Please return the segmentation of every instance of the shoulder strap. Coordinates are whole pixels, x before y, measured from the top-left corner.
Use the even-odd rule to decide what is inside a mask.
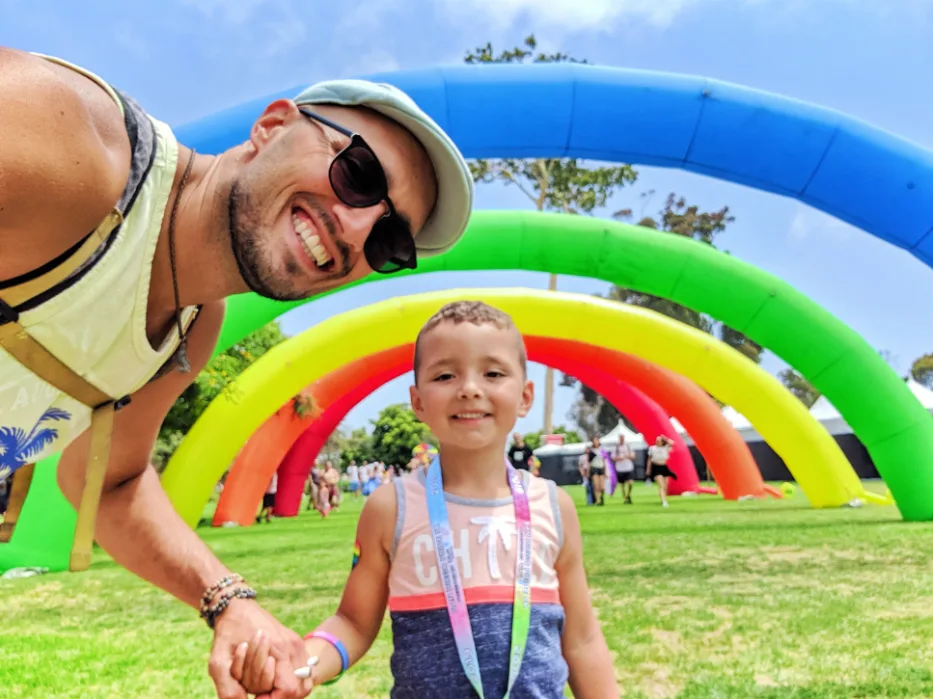
[[[91,426],[91,442],[81,501],[79,507],[69,568],[74,572],[89,568],[98,506],[109,459],[114,411],[129,402],[128,396],[117,401],[68,367],[27,332],[19,322],[19,314],[14,307],[17,293],[23,293],[23,286],[30,286],[33,291],[41,284],[53,279],[59,281],[62,268],[79,262],[73,255],[63,265],[21,285],[0,290],[0,346],[21,364],[47,383],[92,409]],[[81,249],[91,254],[99,248],[98,240],[106,238],[122,219],[118,214],[109,216],[98,228],[100,237]],[[8,529],[6,537],[11,537],[15,520]],[[29,477],[22,485],[27,491],[31,482]],[[23,502],[27,494],[24,490],[21,494]]]

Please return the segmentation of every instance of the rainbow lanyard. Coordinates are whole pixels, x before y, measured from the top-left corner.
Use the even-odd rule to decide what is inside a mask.
[[[477,654],[462,583],[456,562],[449,520],[443,492],[442,477],[439,457],[435,456],[426,474],[426,490],[428,511],[440,575],[455,641],[461,663],[470,682],[481,699],[485,699],[482,684]],[[531,531],[531,520],[528,496],[520,475],[506,459],[508,479],[513,498],[518,536],[511,634],[510,659],[507,689],[503,699],[507,699],[519,673],[530,627]]]

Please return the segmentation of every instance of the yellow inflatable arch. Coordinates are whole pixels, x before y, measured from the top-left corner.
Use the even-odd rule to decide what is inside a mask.
[[[842,506],[856,498],[872,500],[833,438],[783,385],[747,357],[713,337],[660,314],[648,310],[588,296],[523,289],[459,289],[394,298],[335,316],[274,347],[239,376],[205,411],[173,455],[161,481],[179,514],[192,526],[196,525],[214,486],[250,436],[282,404],[308,384],[352,361],[413,340],[423,323],[446,302],[463,299],[481,299],[509,313],[522,333],[577,341],[579,327],[597,328],[601,346],[642,357],[686,376],[746,416],[760,434],[781,457],[814,507]]]

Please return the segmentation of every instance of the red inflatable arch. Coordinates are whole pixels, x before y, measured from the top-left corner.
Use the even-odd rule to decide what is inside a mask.
[[[733,500],[743,496],[775,495],[775,491],[766,486],[747,444],[723,416],[717,404],[706,392],[689,379],[658,365],[635,356],[580,342],[560,339],[537,338],[535,360],[574,376],[609,399],[601,387],[601,376],[617,377],[634,389],[648,395],[667,414],[677,417],[703,456],[725,499]],[[671,470],[678,474],[678,479],[669,481],[670,495],[698,489],[698,478],[687,448],[677,433],[656,415],[649,431],[639,430],[650,445],[661,432],[675,439],[675,447],[671,455]],[[609,400],[635,424],[634,417],[623,409],[624,404]],[[531,345],[526,337],[530,355]],[[681,460],[673,461],[679,453]]]
[[[299,420],[289,403],[272,415],[253,435],[237,456],[227,478],[212,521],[212,526],[220,526],[228,522],[235,522],[243,526],[253,523],[266,488],[276,469],[303,433],[323,430],[336,414],[330,408],[345,404],[346,395],[359,396],[343,413],[382,385],[403,373],[406,362],[411,363],[411,350],[409,346],[400,346],[378,354],[355,361],[313,383],[305,392],[313,399],[315,420]],[[280,494],[290,481],[280,469],[278,488]],[[324,443],[343,418],[342,414],[324,434],[320,444]],[[301,481],[301,488],[310,471],[310,462]]]
[[[685,378],[637,357],[576,341],[525,336],[530,360],[544,363],[576,376],[596,389],[627,415],[646,437],[662,432],[677,439],[664,410],[674,413],[690,434],[717,480],[725,499],[736,499],[742,495],[763,496],[767,491],[747,445],[723,417],[715,403],[703,390]],[[230,474],[214,520],[215,526],[229,520],[248,526],[252,523],[268,480],[280,463],[276,515],[291,516],[298,512],[306,479],[321,447],[349,410],[381,385],[411,369],[412,345],[403,345],[347,365],[315,383],[309,389],[323,413],[297,440],[292,439],[248,460],[238,458]],[[671,464],[680,477],[678,493],[697,488],[684,488],[690,478],[697,485],[698,480],[687,450],[681,441],[681,449],[674,449],[687,457],[687,464]],[[621,388],[623,379],[642,394],[649,393],[663,408],[651,409],[633,393]],[[230,491],[230,484],[249,480],[249,486]]]

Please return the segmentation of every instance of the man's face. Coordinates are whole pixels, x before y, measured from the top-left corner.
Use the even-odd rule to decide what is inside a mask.
[[[249,150],[231,189],[229,200],[229,233],[240,274],[250,289],[265,297],[280,300],[302,299],[359,280],[372,272],[363,253],[363,246],[375,223],[389,210],[385,202],[366,208],[350,208],[337,197],[329,180],[329,168],[336,154],[349,143],[349,137],[301,114],[292,101],[280,100],[270,105],[252,128]],[[417,234],[435,204],[436,190],[433,167],[424,149],[405,128],[369,110],[316,104],[313,111],[362,136],[378,158],[390,183],[388,195],[400,216],[410,222],[412,232]]]

